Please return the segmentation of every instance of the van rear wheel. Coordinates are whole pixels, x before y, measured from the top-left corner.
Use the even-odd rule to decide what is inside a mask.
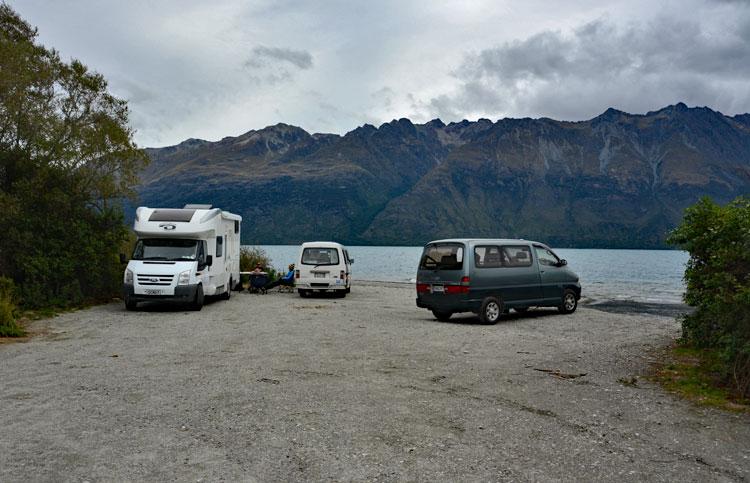
[[[493,324],[497,323],[501,315],[504,311],[503,303],[498,299],[494,297],[487,297],[482,304],[479,313],[479,318],[482,323],[487,324]]]
[[[224,300],[229,300],[231,297],[231,292],[233,284],[232,278],[230,277],[229,283],[226,288],[225,293],[221,294],[221,298]]]
[[[309,296],[309,291],[305,289],[298,289],[298,292],[301,297],[305,298]]]
[[[568,314],[575,312],[577,305],[577,301],[576,293],[570,289],[566,289],[563,293],[561,304],[558,308],[559,313]]]
[[[445,322],[449,320],[453,313],[450,311],[431,310],[434,316],[438,321]]]

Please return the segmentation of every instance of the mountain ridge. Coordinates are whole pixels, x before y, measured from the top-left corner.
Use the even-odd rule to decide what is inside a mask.
[[[375,126],[365,124],[343,134],[310,133],[301,128],[282,123],[212,142],[192,138],[173,146],[146,149],[154,162],[145,170],[138,190],[142,204],[154,206],[180,206],[188,202],[209,203],[243,215],[243,242],[260,244],[297,243],[314,238],[329,238],[351,244],[422,244],[430,239],[452,236],[482,236],[538,239],[560,246],[663,248],[666,233],[678,223],[684,209],[705,194],[722,203],[750,192],[750,114],[727,116],[706,107],[690,107],[680,103],[643,114],[631,114],[611,108],[587,121],[559,121],[547,118],[509,118],[445,123],[437,118],[419,125],[403,117]]]

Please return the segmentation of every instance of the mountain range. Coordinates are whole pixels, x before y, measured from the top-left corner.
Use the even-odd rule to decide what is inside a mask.
[[[681,103],[643,114],[630,114],[610,108],[591,120],[575,122],[528,118],[453,122],[447,125],[438,119],[420,125],[403,118],[376,126],[366,124],[345,134],[311,134],[298,127],[280,124],[213,142],[191,138],[175,146],[146,149],[152,160],[138,185],[139,204],[155,207],[180,207],[187,203],[207,203],[243,215],[243,244],[294,244],[311,240],[334,240],[349,244],[420,245],[432,239],[448,237],[501,237],[535,239],[559,247],[663,248],[666,234],[678,224],[685,208],[706,194],[721,203],[750,193],[750,115],[727,116],[704,106],[691,108]]]

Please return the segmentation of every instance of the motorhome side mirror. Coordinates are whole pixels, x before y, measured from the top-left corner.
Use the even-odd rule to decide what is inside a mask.
[[[212,266],[213,258],[213,256],[211,255],[207,255],[206,257],[206,261],[205,263],[208,267]]]
[[[352,258],[349,259],[350,264],[353,264],[355,260]]]
[[[561,259],[559,263],[559,266],[563,266],[567,265],[567,260],[563,259]]]
[[[119,256],[119,260],[121,264],[126,264],[128,261],[126,256],[124,253],[120,253]]]

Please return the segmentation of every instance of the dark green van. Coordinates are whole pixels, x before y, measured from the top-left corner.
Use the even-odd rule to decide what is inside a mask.
[[[567,268],[567,261],[559,258],[549,247],[541,243],[526,240],[504,239],[448,239],[429,242],[424,248],[417,273],[417,306],[431,310],[438,320],[445,321],[458,312],[476,312],[483,323],[497,323],[501,314],[511,308],[519,312],[524,312],[530,307],[557,307],[561,313],[573,313],[582,294],[578,276]]]

